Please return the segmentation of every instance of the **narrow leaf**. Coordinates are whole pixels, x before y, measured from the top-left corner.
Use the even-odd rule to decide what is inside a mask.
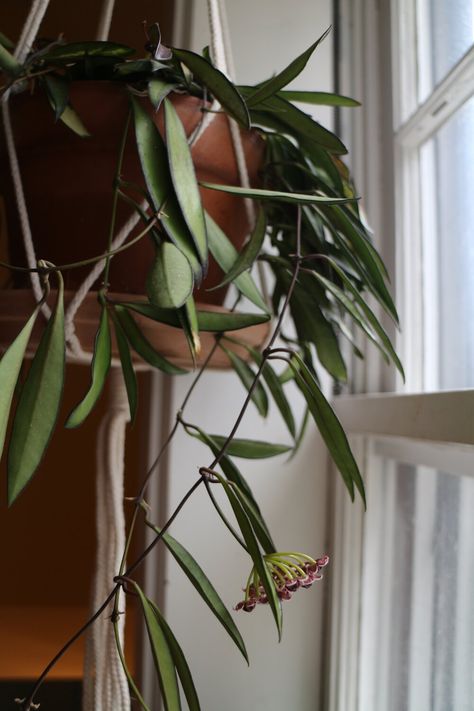
[[[201,351],[201,342],[199,334],[199,326],[196,306],[193,296],[190,295],[185,304],[177,313],[182,328],[185,334],[193,361],[193,365],[196,366],[196,361]]]
[[[106,41],[88,41],[63,44],[58,44],[41,57],[44,62],[67,61],[85,58],[86,56],[91,57],[123,57],[132,55],[136,50],[124,45]]]
[[[202,265],[206,268],[208,256],[206,227],[200,194],[190,149],[184,127],[172,103],[164,98],[166,138],[166,144],[172,181],[180,208],[189,230],[192,236]]]
[[[142,333],[132,316],[121,305],[115,305],[115,312],[131,346],[145,361],[154,367],[170,375],[181,374],[185,373],[186,371],[174,365],[157,352]]]
[[[152,104],[156,112],[160,108],[162,101],[179,85],[169,83],[169,82],[156,78],[152,78],[148,83],[148,93]]]
[[[244,642],[237,627],[231,615],[214,587],[200,566],[190,553],[175,539],[170,534],[166,533],[162,537],[164,543],[194,587],[232,639],[248,663],[248,658]],[[151,526],[155,532],[160,533],[160,529],[154,526]]]
[[[293,101],[315,105],[333,106],[342,107],[357,107],[361,106],[361,103],[349,97],[333,93],[310,91],[296,91],[286,90],[278,93],[280,97],[292,102]]]
[[[37,307],[25,325],[5,352],[0,361],[0,458],[3,451],[10,410],[16,386],[28,343],[38,314],[39,308]]]
[[[161,308],[178,308],[183,305],[192,292],[193,288],[193,273],[189,262],[182,252],[171,242],[164,242],[156,248],[155,258],[147,276],[146,285],[146,291],[151,304]]]
[[[273,457],[282,454],[291,450],[291,446],[286,445],[269,443],[265,441],[243,439],[233,438],[225,452],[230,456],[234,456],[243,458],[256,459]],[[218,447],[222,448],[227,438],[222,436],[212,434],[211,437]]]
[[[120,322],[114,310],[113,315],[114,327],[124,381],[128,398],[131,423],[135,421],[138,399],[138,392],[136,375],[132,360],[129,344],[126,335]]]
[[[162,694],[165,711],[181,711],[181,705],[178,685],[173,657],[165,635],[154,611],[154,607],[136,583],[132,583],[138,595],[142,609],[152,652],[155,667],[158,677]]]
[[[240,490],[238,486],[233,487],[234,492],[238,499],[250,522],[258,540],[266,553],[275,553],[276,549],[266,525],[261,516],[259,509],[255,507],[254,503]]]
[[[207,212],[205,214],[208,238],[209,249],[214,258],[223,271],[228,273],[238,259],[239,254],[227,236]],[[234,281],[235,286],[241,293],[245,297],[263,311],[268,311],[266,304],[250,273],[243,272],[231,278],[229,281]]]
[[[197,280],[201,279],[202,269],[193,242],[192,238],[180,209],[173,187],[165,144],[156,126],[146,111],[136,99],[132,98],[132,103],[137,147],[144,179],[155,209],[158,213],[161,224],[170,239],[188,259]]]
[[[149,602],[165,637],[175,665],[188,705],[190,711],[199,711],[201,709],[197,693],[189,666],[182,650],[170,627],[156,605],[150,600]]]
[[[355,198],[340,198],[311,194],[291,192],[284,192],[262,189],[244,188],[242,187],[210,183],[203,181],[200,184],[204,187],[214,190],[221,191],[237,195],[256,199],[278,201],[297,204],[321,204],[326,206],[354,202]]]
[[[62,278],[58,271],[57,276],[59,283],[56,305],[44,331],[24,384],[15,414],[8,455],[8,500],[10,506],[32,477],[41,461],[56,423],[63,390],[65,359],[64,302],[64,288]]]
[[[250,128],[250,121],[246,105],[242,97],[237,89],[227,78],[224,74],[217,69],[204,58],[199,55],[189,51],[173,48],[173,54],[190,69],[194,76],[202,82],[225,109],[232,116],[245,128]]]
[[[266,220],[264,211],[260,208],[257,218],[255,226],[249,240],[244,247],[231,267],[227,272],[223,280],[216,286],[209,290],[211,291],[217,289],[233,281],[237,278],[244,272],[252,267],[260,252],[266,233]]]
[[[289,431],[294,439],[296,430],[293,414],[290,405],[286,396],[279,378],[271,366],[268,360],[265,364],[262,374],[264,379]],[[248,346],[247,348],[256,363],[260,365],[262,361],[262,356],[260,352],[254,348]]]
[[[68,428],[74,428],[80,425],[88,416],[96,404],[104,387],[106,379],[111,363],[111,339],[107,308],[103,304],[99,326],[96,336],[94,347],[94,352],[91,367],[91,382],[88,391],[82,400],[71,413],[65,425]]]
[[[318,45],[325,39],[330,31],[329,27],[321,37],[317,40],[304,52],[294,60],[282,71],[264,84],[254,93],[250,97],[247,101],[248,107],[253,106],[263,101],[274,94],[287,85],[301,73],[305,67],[308,61]]]
[[[236,518],[249,553],[263,585],[276,623],[279,639],[281,641],[282,627],[282,615],[281,604],[278,598],[274,584],[262,555],[249,519],[233,489],[225,479],[217,473],[216,475],[224,488]]]
[[[69,83],[61,77],[45,76],[43,80],[45,83],[49,102],[55,112],[56,120],[60,119],[68,128],[81,137],[88,137],[90,134],[79,116],[69,104]]]
[[[235,312],[218,312],[202,310],[198,310],[197,315],[199,331],[221,332],[241,329],[267,322],[270,318],[269,314],[259,314]],[[125,302],[120,305],[134,311],[154,320],[176,327],[180,328],[180,321],[177,315],[173,310],[159,309],[148,303],[144,302]]]
[[[353,484],[355,483],[365,504],[365,494],[363,481],[358,467],[353,455],[346,435],[336,415],[321,390],[310,370],[299,356],[295,354],[300,363],[300,369],[296,375],[296,381],[306,400],[310,411],[336,465],[343,477],[352,499],[354,498],[354,491]]]
[[[226,348],[221,343],[220,347],[227,356],[232,366],[245,388],[249,391],[253,384],[255,379],[255,373],[246,362],[241,359],[238,355]],[[266,417],[268,413],[268,397],[262,384],[258,382],[253,391],[251,397],[252,401],[255,405],[259,413],[262,417]]]
[[[13,55],[6,47],[3,43],[0,43],[0,69],[12,77],[18,76],[23,70],[22,66],[18,62]]]

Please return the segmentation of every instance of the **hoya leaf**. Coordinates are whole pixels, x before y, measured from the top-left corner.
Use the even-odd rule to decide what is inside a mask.
[[[8,455],[8,500],[11,505],[32,477],[41,461],[55,426],[57,420],[63,389],[65,360],[64,303],[64,288],[62,278],[58,271],[59,284],[56,305],[44,331],[24,384],[15,414]]]
[[[249,498],[240,490],[238,486],[234,486],[233,489],[254,530],[255,534],[266,553],[273,553],[277,551],[268,530],[259,510]]]
[[[25,325],[5,352],[0,361],[0,457],[1,457],[4,445],[9,415],[16,385],[24,358],[26,350],[39,310],[37,307]]]
[[[199,55],[187,50],[173,48],[173,54],[190,69],[194,76],[204,84],[230,115],[246,128],[250,128],[250,121],[246,105],[242,97],[237,89],[227,78],[224,74],[217,69],[204,58]]]
[[[252,387],[255,380],[255,374],[249,365],[236,354],[230,350],[224,347],[221,342],[220,346],[228,358],[233,368],[244,386],[249,392]],[[268,413],[268,398],[265,389],[261,383],[257,382],[251,394],[251,400],[255,405],[259,413],[262,417],[266,417]]]
[[[342,107],[359,107],[361,103],[349,97],[333,93],[313,91],[296,91],[286,90],[278,93],[280,97],[289,101],[293,102],[293,101],[315,105],[333,106]]]
[[[158,78],[152,78],[148,83],[148,93],[152,104],[156,112],[160,107],[162,102],[178,85],[167,82]]]
[[[45,82],[49,102],[55,113],[56,120],[61,120],[68,128],[81,137],[88,137],[90,134],[79,116],[69,104],[69,83],[61,77],[49,75],[44,77],[43,81]]]
[[[155,209],[158,213],[160,221],[169,238],[187,258],[198,282],[202,274],[202,268],[192,238],[180,209],[173,187],[167,156],[166,148],[159,132],[153,121],[143,107],[136,99],[132,98],[132,103],[137,147],[144,179]]]
[[[182,252],[171,242],[163,242],[156,250],[155,258],[147,276],[146,285],[146,292],[151,303],[160,308],[178,308],[183,305],[192,292],[193,288],[193,273],[189,262]]]
[[[90,386],[86,394],[82,400],[74,409],[69,416],[65,426],[68,428],[74,428],[80,425],[88,416],[96,404],[104,387],[106,379],[111,363],[111,339],[107,308],[104,304],[102,308],[100,321],[98,330],[96,334],[93,357],[91,367],[91,381]]]
[[[179,690],[174,661],[167,639],[155,613],[154,608],[151,602],[144,594],[137,583],[133,583],[135,590],[138,595],[144,618],[152,653],[154,664],[159,680],[165,711],[181,711],[181,706]]]
[[[0,45],[0,69],[12,77],[18,76],[23,70],[22,66],[15,58],[12,53],[8,50],[6,45],[2,42]]]
[[[287,427],[293,438],[295,437],[296,430],[294,418],[290,405],[286,396],[279,378],[271,366],[268,360],[265,364],[262,374],[265,381]],[[260,365],[262,361],[262,354],[257,350],[249,346],[248,350],[257,364]]]
[[[200,566],[190,553],[175,539],[170,534],[166,533],[163,536],[163,541],[168,549],[199,594],[222,625],[234,642],[248,663],[248,658],[244,642],[228,610],[212,584]],[[153,527],[156,532],[160,532],[158,528]]]
[[[267,458],[277,456],[289,451],[291,446],[280,444],[275,444],[264,441],[233,438],[225,452],[230,456],[253,459]],[[227,437],[211,434],[211,438],[215,442],[219,449],[223,447]]]
[[[345,433],[336,415],[324,395],[310,370],[297,353],[294,357],[299,360],[300,368],[296,375],[296,382],[305,398],[314,420],[327,446],[332,458],[343,477],[352,499],[354,498],[354,484],[356,485],[365,505],[365,492],[362,478]]]
[[[229,272],[238,259],[239,254],[227,236],[207,212],[205,216],[207,229],[209,249],[215,260],[224,272]],[[263,311],[268,311],[266,304],[251,275],[249,272],[242,272],[231,279],[241,294]]]
[[[206,268],[208,256],[207,237],[206,227],[200,194],[190,149],[184,127],[173,105],[168,99],[164,99],[166,139],[166,146],[168,155],[170,172],[176,196],[188,228],[192,236],[202,265]]]
[[[285,69],[268,81],[259,87],[255,93],[253,93],[247,101],[247,105],[250,107],[260,103],[280,90],[287,85],[301,73],[305,67],[308,61],[318,45],[325,39],[330,31],[329,27],[321,37],[317,40],[306,50],[288,65]]]
[[[115,65],[114,70],[118,76],[127,77],[131,75],[142,74],[150,75],[151,73],[159,71],[160,69],[167,68],[166,65],[153,59],[143,59],[139,60],[126,60],[125,62]]]
[[[154,367],[170,375],[181,374],[185,373],[186,371],[174,365],[157,352],[151,344],[142,333],[132,316],[126,309],[119,305],[115,305],[115,312],[130,344],[135,351],[148,363]]]
[[[115,335],[117,343],[123,376],[129,405],[131,423],[135,421],[138,399],[138,391],[136,375],[132,360],[129,344],[124,330],[114,310],[113,316]]]
[[[235,280],[244,272],[252,267],[260,252],[266,233],[266,220],[264,211],[260,208],[257,218],[255,226],[249,240],[244,247],[231,267],[227,272],[223,280],[216,286],[212,290],[219,288]]]
[[[225,312],[197,310],[197,319],[199,327],[199,331],[222,332],[242,329],[267,322],[270,318],[269,314],[260,314],[236,312]],[[180,327],[180,320],[175,311],[164,309],[159,309],[148,303],[144,302],[124,302],[121,305],[128,309],[132,310],[154,320],[176,327]]]
[[[190,669],[184,654],[179,644],[170,627],[156,605],[150,599],[149,602],[165,637],[175,665],[176,670],[182,686],[188,705],[190,711],[201,711],[200,703]]]
[[[250,188],[210,183],[203,181],[200,184],[204,187],[214,190],[221,191],[237,195],[256,199],[277,201],[298,204],[321,204],[326,206],[354,202],[355,198],[340,198],[311,194],[291,192],[284,192],[264,189]]]
[[[256,537],[248,517],[233,489],[227,481],[217,473],[215,474],[221,483],[229,500],[240,529],[248,551],[251,557],[256,570],[263,585],[276,623],[279,639],[281,639],[282,629],[282,615],[281,604],[276,593],[276,589],[260,550]]]
[[[125,57],[134,54],[135,50],[129,47],[124,45],[106,41],[88,41],[74,43],[60,44],[56,45],[40,58],[45,62],[61,62],[82,59],[86,57]]]

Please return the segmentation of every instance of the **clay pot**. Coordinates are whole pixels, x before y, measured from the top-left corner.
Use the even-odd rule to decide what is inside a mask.
[[[37,256],[57,264],[64,264],[100,254],[106,248],[112,205],[112,187],[117,161],[118,150],[129,105],[127,93],[123,87],[109,82],[92,82],[84,81],[71,84],[71,102],[92,136],[81,139],[60,122],[55,123],[54,116],[43,90],[31,95],[25,92],[11,99],[12,118],[22,176]],[[227,184],[240,185],[227,117],[219,114],[192,150],[198,180]],[[143,238],[136,246],[113,258],[111,265],[111,289],[118,292],[141,293],[153,254],[151,239]],[[204,207],[239,249],[248,233],[249,227],[242,199],[207,189],[200,189]],[[14,263],[25,264],[20,230],[4,146],[1,150],[0,192],[5,197],[11,258]],[[241,131],[251,183],[258,186],[258,173],[263,160],[264,142],[256,132]],[[196,97],[173,95],[172,100],[189,136],[201,119],[201,102]],[[132,127],[124,156],[123,179],[143,185]],[[210,259],[208,275],[196,295],[200,302],[221,303],[226,290],[207,293],[207,289],[217,284],[222,276],[218,266]],[[75,289],[89,272],[86,268],[65,271],[66,288]],[[130,214],[130,207],[119,204],[117,226],[122,225]],[[163,134],[163,117],[161,110],[153,116],[159,129]],[[133,234],[137,234],[144,226],[138,226]]]

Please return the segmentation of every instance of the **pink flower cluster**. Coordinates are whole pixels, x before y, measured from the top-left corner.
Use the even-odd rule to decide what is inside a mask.
[[[330,559],[327,555],[315,560],[306,554],[291,552],[293,553],[278,553],[265,555],[264,559],[276,589],[277,594],[280,600],[289,600],[298,588],[308,588],[323,577],[321,571],[328,563]],[[253,611],[257,604],[267,604],[268,596],[260,579],[254,567],[250,574],[245,593],[245,598],[236,605],[234,609],[249,612]]]

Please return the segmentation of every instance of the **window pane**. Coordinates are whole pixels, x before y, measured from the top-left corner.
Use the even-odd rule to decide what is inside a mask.
[[[374,688],[365,690],[365,698],[372,701],[363,708],[390,711],[472,711],[474,695],[474,543],[472,513],[474,506],[474,479],[378,458],[380,488],[376,501],[369,502],[365,537],[373,560],[366,563],[374,572],[372,578],[366,578],[363,596],[370,595],[375,604],[366,613],[362,622],[374,637],[374,657],[362,659],[363,675]],[[364,666],[373,668],[364,674]]]
[[[429,140],[421,148],[422,237],[424,268],[424,325],[425,389],[453,389],[474,386],[474,198],[474,96]]]
[[[418,39],[419,85],[418,97],[420,102],[424,101],[432,90],[448,73],[467,51],[474,41],[474,0],[419,0],[418,7]]]

